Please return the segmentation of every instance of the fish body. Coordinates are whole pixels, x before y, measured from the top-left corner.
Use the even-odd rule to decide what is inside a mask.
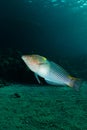
[[[73,77],[65,70],[59,65],[58,65],[52,61],[50,61],[46,58],[42,56],[38,55],[25,55],[21,57],[23,58],[22,59],[31,71],[35,73],[37,80],[39,81],[38,77],[36,76],[39,76],[45,79],[45,80],[48,84],[55,85],[67,85],[71,87],[75,86],[76,87],[80,86],[78,84],[80,83],[78,79]]]

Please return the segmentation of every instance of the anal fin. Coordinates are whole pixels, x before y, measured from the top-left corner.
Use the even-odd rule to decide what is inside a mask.
[[[45,78],[46,83],[50,84],[51,85],[58,85],[58,84],[53,82],[46,79]]]

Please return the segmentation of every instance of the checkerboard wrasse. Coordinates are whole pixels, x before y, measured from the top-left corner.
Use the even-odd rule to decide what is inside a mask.
[[[50,61],[46,58],[42,56],[33,54],[34,55],[24,55],[21,57],[22,59],[31,71],[35,73],[36,78],[39,83],[40,83],[40,81],[39,76],[43,78],[44,78],[44,79],[48,84],[55,85],[66,85],[72,88],[75,88],[77,91],[81,85],[81,80],[72,76],[65,70],[59,65],[58,65],[52,61]]]

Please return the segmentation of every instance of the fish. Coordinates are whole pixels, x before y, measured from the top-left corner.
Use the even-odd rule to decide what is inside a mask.
[[[36,78],[39,84],[40,82],[41,84],[39,77],[39,76],[43,78],[44,78],[44,79],[48,84],[53,85],[66,85],[72,88],[75,88],[77,91],[81,85],[81,80],[70,75],[64,68],[52,61],[47,59],[46,57],[35,54],[31,54],[33,55],[24,55],[21,57],[22,59],[30,70],[33,72],[34,72]]]

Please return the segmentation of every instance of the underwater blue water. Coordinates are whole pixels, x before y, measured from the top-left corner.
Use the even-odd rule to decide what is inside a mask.
[[[38,53],[46,56],[51,57],[51,53],[53,57],[64,56],[74,57],[82,55],[87,54],[87,48],[86,50],[87,44],[87,15],[87,1],[85,0],[34,0],[22,0],[16,1],[18,0],[9,1],[7,2],[6,0],[0,2],[0,24],[1,43],[1,48],[5,48],[7,47],[12,48],[16,48],[23,52],[24,53]]]

